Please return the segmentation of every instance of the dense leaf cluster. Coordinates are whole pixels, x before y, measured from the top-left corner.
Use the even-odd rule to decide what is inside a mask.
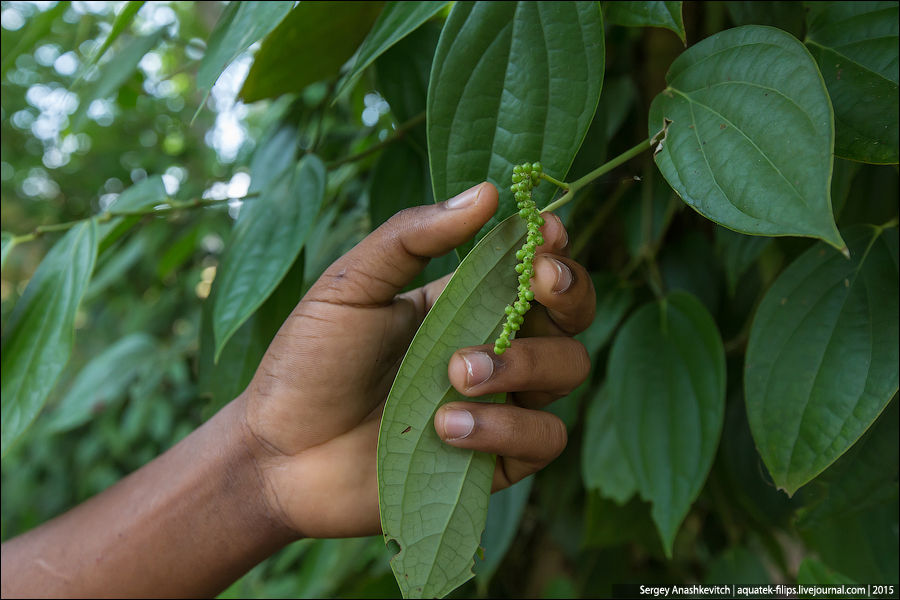
[[[282,321],[327,265],[399,209],[453,196],[484,180],[500,189],[500,210],[473,242],[429,264],[414,285],[457,271],[418,332],[386,403],[378,453],[383,530],[401,548],[389,567],[383,539],[304,540],[251,571],[225,596],[443,596],[459,586],[465,597],[608,596],[623,581],[670,583],[898,583],[898,206],[898,3],[420,2],[57,3],[51,6],[3,2],[1,182],[3,226],[2,533],[15,536],[103,489],[174,443],[245,388]],[[566,422],[570,441],[565,456],[535,476],[489,499],[493,458],[448,448],[435,435],[431,418],[440,403],[463,399],[449,384],[445,366],[456,347],[496,342],[499,355],[524,313],[537,208],[551,204],[554,190],[514,166],[540,156],[546,176],[570,183],[553,207],[568,229],[571,255],[589,269],[597,295],[596,321],[579,336],[594,365],[585,385],[548,408]],[[441,487],[447,495],[418,505],[417,491]],[[428,531],[410,525],[410,513],[427,517]]]

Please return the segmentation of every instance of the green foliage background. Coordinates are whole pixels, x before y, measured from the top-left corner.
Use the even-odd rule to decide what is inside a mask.
[[[326,266],[401,208],[442,199],[486,178],[505,188],[513,163],[540,159],[555,177],[573,182],[667,126],[663,144],[586,183],[558,213],[568,226],[573,256],[590,269],[597,293],[597,318],[581,338],[595,365],[587,383],[550,409],[564,420],[571,436],[566,452],[543,472],[492,497],[475,578],[452,593],[453,597],[593,597],[609,595],[613,583],[898,583],[898,75],[898,3],[702,2],[602,3],[595,25],[568,16],[592,14],[595,3],[502,4],[429,2],[31,3],[3,1],[0,191],[2,200],[3,446],[1,523],[4,540],[30,529],[107,487],[168,448],[243,390],[284,317]],[[241,578],[223,597],[397,597],[399,593],[382,537],[350,540],[307,540],[291,545]],[[767,99],[724,95],[731,78],[793,98],[800,110],[775,129],[767,119],[780,110]],[[600,56],[599,75],[542,97],[540,85],[591,65]],[[414,286],[457,268],[452,255],[432,262]],[[543,64],[528,52],[557,44],[564,51]],[[797,195],[778,196],[767,183],[781,177]],[[752,44],[767,45],[777,56],[746,55]],[[509,51],[483,62],[478,45]],[[695,172],[693,139],[709,158]],[[251,275],[256,296],[237,293]],[[776,74],[783,68],[796,69],[783,87]],[[802,115],[825,115],[806,129]],[[759,185],[752,195],[741,195],[746,181]]]

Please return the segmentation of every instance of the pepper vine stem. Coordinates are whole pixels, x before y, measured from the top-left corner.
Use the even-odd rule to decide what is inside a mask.
[[[164,208],[151,207],[146,209],[131,211],[121,211],[115,212],[107,211],[87,218],[56,224],[38,226],[32,232],[11,238],[10,242],[16,245],[34,240],[47,233],[65,231],[89,219],[93,219],[98,223],[108,222],[115,217],[142,216],[152,215],[153,216],[162,215],[182,210],[200,208],[225,203],[234,200],[248,201],[259,197],[259,192],[254,192],[239,198],[207,199],[194,198],[186,201],[173,201],[167,202]]]
[[[651,145],[651,138],[648,138],[620,155],[575,181],[570,183],[562,183],[552,178],[545,176],[541,177],[545,179],[567,191],[565,194],[555,201],[547,205],[542,211],[547,211],[551,212],[568,203],[575,195],[578,191],[603,175],[646,150],[650,149]]]

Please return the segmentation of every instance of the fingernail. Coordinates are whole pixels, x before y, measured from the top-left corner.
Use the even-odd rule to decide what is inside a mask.
[[[558,222],[561,228],[562,234],[556,245],[557,249],[562,249],[566,247],[568,243],[569,239],[567,231],[561,220],[558,216],[554,215]]]
[[[568,266],[553,258],[547,257],[556,265],[558,272],[558,277],[557,282],[552,291],[555,293],[561,293],[566,291],[571,284],[573,277],[572,273]]]
[[[475,422],[473,417],[467,410],[449,409],[444,412],[443,421],[443,426],[447,441],[465,438],[473,431]]]
[[[482,183],[461,193],[453,198],[449,199],[446,204],[448,208],[453,209],[464,208],[474,203],[477,199],[485,183]]]
[[[491,376],[494,366],[492,358],[488,354],[481,352],[469,352],[461,355],[465,361],[468,375],[467,378],[467,387],[472,387],[484,382]]]

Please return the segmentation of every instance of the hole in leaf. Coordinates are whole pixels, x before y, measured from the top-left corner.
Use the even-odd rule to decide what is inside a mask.
[[[391,539],[386,542],[387,549],[388,548],[392,555],[396,555],[395,556],[401,552],[401,547],[399,543],[395,539]]]

